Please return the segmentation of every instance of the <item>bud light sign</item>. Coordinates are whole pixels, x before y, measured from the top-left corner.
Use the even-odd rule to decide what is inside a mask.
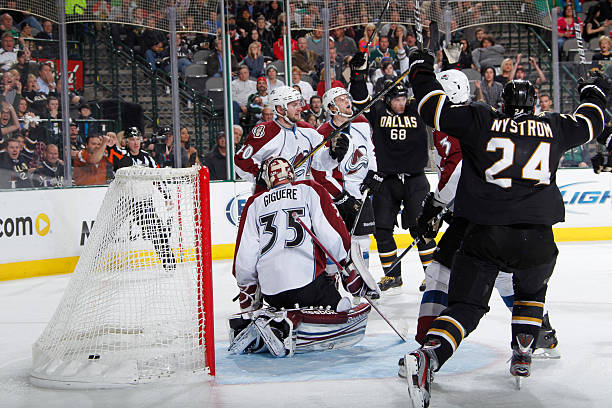
[[[230,199],[226,206],[225,213],[228,220],[231,224],[237,227],[239,224],[240,216],[245,205],[248,199],[251,195],[250,191],[245,191],[235,196]]]
[[[594,208],[593,206],[611,205],[611,193],[609,189],[603,189],[601,183],[593,182],[576,182],[560,186],[559,189],[562,195],[565,206],[567,212],[579,214],[589,214]]]

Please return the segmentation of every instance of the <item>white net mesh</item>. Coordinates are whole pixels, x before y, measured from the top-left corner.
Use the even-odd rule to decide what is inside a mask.
[[[420,18],[427,21],[436,21],[442,27],[444,8],[451,10],[452,31],[474,26],[490,24],[515,22],[537,26],[550,30],[550,13],[548,2],[544,0],[483,0],[477,2],[458,0],[448,1],[420,1]],[[346,1],[329,1],[330,15],[330,29],[353,26],[358,26],[375,23],[384,7],[386,0],[375,0],[366,2],[354,0]],[[315,21],[321,19],[321,11],[324,6],[322,1],[318,0],[291,1],[290,10],[292,28],[312,28]],[[402,24],[410,26],[414,26],[414,0],[392,0],[388,9],[381,18],[382,24]],[[387,34],[382,29],[381,34]]]
[[[182,371],[198,371],[206,368],[204,332],[203,287],[203,256],[210,256],[210,251],[202,251],[201,228],[208,228],[206,222],[200,222],[200,193],[208,195],[208,189],[199,192],[198,169],[154,169],[133,167],[119,170],[106,195],[89,238],[61,302],[47,327],[33,347],[32,379],[39,385],[60,387],[64,385],[101,386],[146,382]]]

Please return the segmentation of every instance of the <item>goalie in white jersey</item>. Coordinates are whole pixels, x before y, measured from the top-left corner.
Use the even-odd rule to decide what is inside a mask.
[[[243,146],[235,155],[236,172],[242,179],[257,182],[256,192],[263,190],[264,186],[261,169],[261,164],[266,160],[272,157],[285,157],[293,167],[297,165],[309,152],[323,140],[322,135],[308,123],[302,121],[301,116],[303,101],[301,94],[291,87],[283,86],[272,91],[268,100],[276,113],[276,119],[256,125],[249,134]],[[311,167],[323,171],[334,168],[344,157],[348,148],[348,138],[344,135],[340,135],[332,148],[321,148],[294,170],[296,180],[309,179]]]
[[[329,306],[339,312],[349,309],[351,305],[348,298],[342,298],[335,286],[335,278],[326,273],[326,255],[313,239],[297,220],[297,216],[334,258],[346,262],[350,246],[349,234],[327,191],[317,183],[309,180],[295,181],[295,174],[291,165],[286,159],[278,157],[269,159],[262,164],[263,176],[269,190],[258,193],[249,198],[242,212],[236,246],[233,271],[240,291],[240,306],[242,311],[251,311],[261,307],[261,296],[271,306],[277,308],[294,308],[297,303],[301,306]],[[360,276],[353,272],[343,280],[348,291],[357,296],[364,296],[367,288]]]

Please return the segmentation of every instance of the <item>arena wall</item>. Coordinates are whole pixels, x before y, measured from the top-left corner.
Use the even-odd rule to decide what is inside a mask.
[[[0,280],[18,279],[72,272],[92,228],[107,187],[98,187],[40,190],[4,191],[0,195]],[[562,169],[557,172],[557,182],[566,204],[566,221],[555,226],[556,241],[612,240],[612,173],[596,174],[590,169]],[[211,203],[213,259],[232,259],[239,215],[251,192],[251,184],[244,182],[212,182],[211,187]],[[412,240],[407,231],[397,230],[396,238],[399,246],[406,247]],[[436,175],[428,174],[432,189],[436,182]],[[372,238],[372,248],[376,249],[375,242]]]

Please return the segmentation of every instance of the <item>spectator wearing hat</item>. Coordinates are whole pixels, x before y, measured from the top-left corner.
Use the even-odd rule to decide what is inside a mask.
[[[267,82],[266,78],[262,76],[257,79],[256,86],[256,92],[252,94],[248,97],[247,106],[248,120],[247,118],[249,124],[257,122],[261,118],[261,114],[264,106],[268,104]]]
[[[484,66],[481,70],[483,79],[480,81],[475,81],[476,93],[474,97],[475,100],[483,102],[497,109],[500,109],[502,101],[501,95],[504,88],[502,84],[494,80],[495,76],[495,69],[491,66]]]
[[[250,76],[255,77],[262,77],[264,74],[264,58],[261,52],[261,43],[257,41],[251,43],[248,47],[247,55],[242,62],[249,68]]]
[[[39,75],[37,81],[39,88],[39,92],[47,95],[51,92],[56,92],[56,84],[55,80],[52,66],[50,62],[41,64],[39,71]]]
[[[79,105],[79,114],[77,118],[80,122],[79,123],[80,133],[82,140],[87,140],[89,135],[93,132],[93,126],[89,122],[89,120],[93,119],[91,115],[92,114],[91,107],[89,104],[85,102]]]
[[[266,69],[266,74],[267,88],[270,92],[275,89],[281,86],[285,85],[283,81],[277,79],[278,70],[277,69],[274,65],[269,65]]]
[[[215,144],[209,153],[205,156],[203,161],[205,166],[208,168],[211,180],[227,180],[226,149],[226,138],[223,130],[216,135]]]

